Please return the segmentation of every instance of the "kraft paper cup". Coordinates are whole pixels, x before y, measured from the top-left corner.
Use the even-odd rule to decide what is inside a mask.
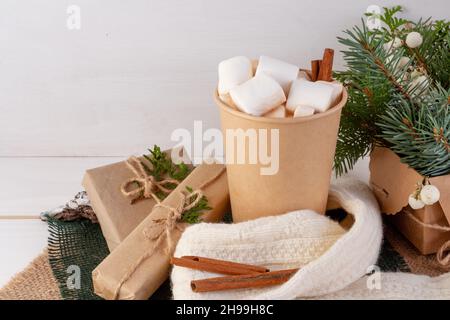
[[[310,209],[322,214],[325,212],[334,158],[341,112],[347,101],[347,93],[344,87],[341,99],[336,105],[325,112],[306,117],[292,118],[273,118],[257,117],[238,111],[221,101],[216,90],[214,98],[220,110],[222,130],[224,139],[228,180],[233,221],[238,222],[249,220],[265,216],[276,215],[299,209]],[[267,134],[270,138],[270,129],[279,129],[279,162],[278,173],[271,175],[262,175],[260,169],[269,166],[260,163],[258,155],[258,164],[250,164],[247,157],[244,164],[234,162],[230,163],[226,147],[229,142],[227,138],[227,129],[241,129],[245,131],[249,129],[267,129]],[[244,148],[247,156],[250,148],[247,138]],[[236,139],[233,139],[235,144],[235,152],[237,152]],[[268,150],[270,150],[272,141],[269,140]],[[258,153],[260,147],[258,142]]]

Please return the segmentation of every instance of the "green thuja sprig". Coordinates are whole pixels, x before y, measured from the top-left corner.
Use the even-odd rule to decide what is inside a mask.
[[[397,16],[397,14],[402,12],[403,10],[401,6],[395,6],[391,7],[383,7],[383,14],[366,13],[365,15],[370,17],[375,16],[381,20],[384,24],[380,29],[388,34],[393,35],[399,31],[401,27],[410,22],[409,20],[402,18]]]
[[[151,168],[143,163],[143,164],[146,169],[147,173],[153,176],[157,180],[162,180],[162,176],[168,173],[172,165],[170,160],[168,159],[166,153],[162,152],[159,146],[155,145],[152,149],[147,149],[151,154],[142,156],[151,163]]]
[[[201,217],[204,212],[212,209],[209,205],[206,197],[202,195],[202,197],[196,206],[186,211],[182,214],[181,220],[186,223],[193,224],[197,223],[201,221]],[[194,192],[193,191],[192,187],[186,186],[186,190],[190,193]],[[190,202],[188,204],[195,200],[196,199],[189,199]]]
[[[153,149],[148,149],[149,154],[142,156],[152,165],[150,166],[146,163],[142,161],[141,162],[147,174],[151,175],[158,181],[162,181],[165,177],[169,177],[176,180],[181,182],[188,176],[192,169],[183,162],[179,164],[173,163],[166,153],[164,153],[158,145],[154,145]],[[156,190],[155,194],[158,198],[158,199],[162,200],[168,195],[160,190]],[[164,186],[171,190],[175,189],[178,184],[169,183]],[[143,199],[143,193],[142,193],[138,199]],[[137,184],[136,187],[140,187]]]
[[[185,179],[190,172],[191,171],[189,167],[184,163],[183,162],[177,165],[173,164],[172,165],[169,174],[170,177],[179,181],[181,181]]]
[[[173,163],[171,159],[169,159],[167,154],[163,152],[159,146],[155,145],[152,149],[147,149],[151,154],[142,156],[151,163],[151,168],[144,163],[142,163],[144,167],[148,174],[152,175],[158,181],[163,180],[164,176],[168,176],[173,179],[180,181],[184,180],[191,171],[189,167],[183,162],[179,164]]]

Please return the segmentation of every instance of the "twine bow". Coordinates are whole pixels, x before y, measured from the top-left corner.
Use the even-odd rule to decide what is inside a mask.
[[[167,245],[164,252],[169,253],[174,249],[174,243],[172,237],[172,232],[175,230],[183,231],[186,224],[181,224],[180,222],[184,213],[193,208],[200,202],[204,195],[202,190],[218,179],[225,171],[225,167],[224,167],[209,179],[201,184],[196,190],[186,195],[184,192],[179,192],[180,200],[178,206],[173,207],[163,204],[157,197],[155,199],[157,203],[154,207],[160,207],[165,209],[169,212],[165,218],[153,219],[151,224],[148,225],[143,231],[144,238],[153,241],[153,245],[141,255],[139,259],[132,265],[130,267],[118,283],[113,294],[114,299],[118,298],[122,285],[130,278],[143,262],[154,254],[161,246],[164,239],[166,237]]]
[[[187,194],[180,192],[181,201],[177,207],[170,207],[159,202],[154,207],[161,207],[167,209],[169,213],[166,218],[152,219],[153,223],[143,230],[144,236],[150,240],[154,241],[154,248],[159,247],[165,236],[167,243],[166,252],[170,252],[174,249],[174,245],[171,234],[174,229],[181,231],[183,230],[183,226],[179,222],[181,221],[183,213],[195,207],[199,203],[203,196],[203,192],[199,189]]]
[[[131,198],[131,203],[135,202],[142,197],[146,199],[151,197],[159,203],[159,199],[154,192],[159,190],[165,193],[170,193],[172,190],[165,187],[169,184],[173,184],[177,185],[180,183],[174,179],[165,179],[158,182],[153,176],[148,174],[143,165],[141,161],[137,157],[131,156],[126,162],[129,169],[133,172],[135,176],[125,181],[121,186],[121,191],[124,196]],[[139,187],[129,190],[129,186],[136,183]]]
[[[165,208],[169,212],[166,218],[152,219],[152,223],[143,230],[143,234],[146,239],[153,241],[153,245],[132,265],[120,280],[114,292],[114,299],[117,299],[122,286],[133,274],[142,263],[156,252],[160,248],[164,238],[166,238],[167,244],[164,252],[169,253],[174,249],[174,244],[172,238],[172,232],[175,230],[183,231],[185,225],[178,223],[181,221],[183,213],[195,207],[203,197],[203,192],[199,189],[187,195],[180,191],[180,201],[178,207],[173,207],[162,204],[159,200],[155,207]]]

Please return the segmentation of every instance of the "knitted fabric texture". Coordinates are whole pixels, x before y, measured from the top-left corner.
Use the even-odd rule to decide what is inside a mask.
[[[266,266],[272,269],[302,268],[283,285],[259,289],[245,289],[203,293],[194,293],[190,287],[190,280],[218,276],[215,274],[178,267],[173,267],[172,276],[173,295],[175,299],[287,299],[304,298],[325,299],[338,298],[342,299],[399,298],[411,299],[420,298],[450,298],[449,274],[436,278],[432,278],[401,273],[380,273],[368,276],[378,258],[382,240],[383,229],[378,205],[369,188],[360,182],[348,179],[343,179],[331,186],[329,200],[329,207],[341,207],[354,217],[354,223],[347,232],[334,221],[308,210],[297,211],[274,217],[268,217],[233,225],[221,225],[201,224],[189,227],[183,234],[176,249],[175,256],[195,255]],[[371,287],[368,283],[378,276],[381,284]]]
[[[278,299],[292,299],[298,297],[313,297],[335,292],[344,288],[366,274],[368,267],[376,263],[379,253],[382,237],[382,224],[377,203],[369,189],[363,184],[353,181],[342,180],[339,185],[333,186],[330,191],[329,202],[330,207],[341,207],[354,216],[355,222],[348,232],[337,223],[326,217],[309,210],[301,210],[277,216],[263,218],[232,225],[221,225],[201,224],[189,227],[182,236],[175,252],[175,256],[195,255],[265,266],[275,269],[301,268],[288,282],[281,286],[259,289],[204,293],[193,293],[190,287],[190,280],[214,276],[207,273],[174,266],[172,274],[174,299],[222,299],[233,298]]]
[[[244,263],[250,263],[256,265],[266,266],[272,269],[285,269],[303,266],[326,252],[346,231],[336,223],[328,224],[326,219],[317,219],[317,214],[311,211],[290,213],[286,215],[270,218],[265,218],[233,225],[217,224],[203,224],[197,228],[188,228],[183,237],[187,241],[178,245],[175,256],[182,256],[195,251],[201,256]],[[189,279],[205,277],[203,272],[190,270],[185,268],[174,267],[172,275],[174,297],[182,296],[192,291],[189,284]],[[248,296],[248,292],[240,290],[235,292],[240,299]],[[210,293],[213,297],[221,298],[221,293]],[[184,285],[176,285],[182,281]],[[299,237],[301,233],[305,237]]]
[[[335,300],[333,299],[348,300],[358,299],[361,300],[400,300],[426,300],[450,300],[450,272],[437,277],[432,278],[428,276],[397,272],[391,273],[382,273],[379,274],[380,286],[369,289],[367,284],[372,281],[366,276],[348,286],[344,289],[337,292],[319,297],[315,297],[318,299]]]

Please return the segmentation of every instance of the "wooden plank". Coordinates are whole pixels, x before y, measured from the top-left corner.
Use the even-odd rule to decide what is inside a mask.
[[[23,0],[0,1],[0,46],[2,70],[0,80],[0,156],[81,156],[126,155],[137,152],[154,143],[166,147],[173,129],[192,128],[193,120],[200,119],[208,126],[219,127],[219,116],[211,97],[217,81],[217,63],[223,59],[239,54],[255,57],[265,53],[306,67],[312,57],[320,56],[325,42],[330,46],[337,46],[335,35],[343,21],[358,21],[364,9],[352,11],[336,2],[328,2],[328,9],[335,13],[328,18],[318,20],[304,12],[317,12],[323,5],[318,3],[308,10],[302,2],[283,0],[275,3],[268,1],[152,1],[138,0],[128,3],[112,1],[106,5],[87,0],[81,0],[76,3],[81,8],[81,30],[70,30],[66,28],[67,3],[47,0],[36,3]],[[310,37],[315,25],[322,28],[320,37]]]
[[[0,217],[13,216],[17,218],[32,217],[36,217],[41,211],[50,209],[63,204],[77,192],[81,190],[81,180],[85,170],[94,167],[123,160],[123,157],[93,157],[55,158],[52,157],[48,158],[0,158],[0,202]],[[367,183],[369,178],[368,165],[368,157],[359,162],[350,175],[359,179]]]
[[[0,287],[6,284],[9,279],[17,273],[24,269],[33,259],[43,251],[47,244],[47,224],[38,220],[4,220],[0,219],[0,257],[1,261],[0,266]]]
[[[359,1],[347,6],[338,1],[253,0],[207,1],[200,0],[182,1],[148,1],[144,0],[103,2],[86,0],[75,1],[81,12],[81,30],[70,30],[66,27],[68,2],[48,0],[35,1],[19,0],[1,0],[0,5],[0,42],[1,62],[0,85],[0,156],[92,156],[129,155],[155,143],[167,148],[171,132],[178,128],[191,128],[193,120],[200,119],[208,126],[219,127],[219,117],[211,96],[217,81],[216,67],[219,61],[238,54],[256,58],[263,53],[309,68],[310,60],[320,58],[324,47],[333,47],[336,52],[335,67],[340,68],[343,64],[336,36],[344,29],[358,23],[370,2]],[[418,1],[408,3],[408,12],[445,19],[447,0],[435,0],[432,6]]]
[[[37,216],[42,211],[50,209],[66,203],[72,197],[79,191],[82,190],[81,181],[84,173],[86,169],[122,160],[124,158],[106,157],[68,158],[61,157],[59,158],[51,158],[0,158],[0,216],[21,216]]]

